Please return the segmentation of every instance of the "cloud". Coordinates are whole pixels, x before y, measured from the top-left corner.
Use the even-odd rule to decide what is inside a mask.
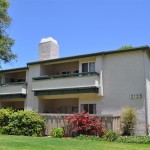
[[[53,42],[57,44],[58,44],[56,40],[51,37],[47,37],[49,38],[42,38],[40,42],[41,43],[49,42]]]

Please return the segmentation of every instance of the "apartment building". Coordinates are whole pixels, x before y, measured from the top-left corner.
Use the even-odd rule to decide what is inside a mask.
[[[120,115],[122,108],[128,107],[132,107],[136,109],[138,121],[137,120],[136,133],[138,135],[146,135],[150,134],[150,48],[147,46],[138,47],[125,50],[114,50],[82,55],[60,58],[59,57],[59,47],[57,41],[51,38],[46,39],[42,39],[39,45],[39,60],[35,62],[31,62],[27,63],[27,67],[4,70],[0,70],[0,80],[1,84],[0,89],[0,107],[2,108],[11,107],[16,110],[20,109],[35,110],[39,113],[56,114],[71,114],[85,110],[91,114],[95,114],[99,115],[106,114]]]

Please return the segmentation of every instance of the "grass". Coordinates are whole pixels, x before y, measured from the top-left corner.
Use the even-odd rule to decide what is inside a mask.
[[[135,144],[119,143],[113,142],[95,141],[82,140],[74,139],[65,139],[42,137],[32,137],[16,136],[0,135],[0,150],[93,150],[91,149],[98,150],[139,150],[150,150],[150,145],[139,144]]]

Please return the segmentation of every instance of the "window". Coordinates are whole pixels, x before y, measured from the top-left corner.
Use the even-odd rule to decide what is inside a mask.
[[[89,62],[87,63],[82,63],[82,72],[95,72],[95,62]]]
[[[95,62],[90,62],[89,65],[89,72],[95,72]]]
[[[88,72],[88,63],[82,63],[82,72]]]
[[[81,104],[81,112],[84,111],[88,112],[90,114],[96,114],[96,104]]]

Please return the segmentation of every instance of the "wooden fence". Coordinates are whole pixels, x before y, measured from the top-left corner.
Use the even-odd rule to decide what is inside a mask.
[[[46,122],[46,126],[45,135],[50,135],[50,132],[52,128],[62,127],[64,126],[64,122],[65,118],[69,115],[67,114],[43,114],[41,115],[45,118]],[[103,123],[104,123],[105,129],[109,129],[115,132],[120,133],[120,116],[110,115],[95,115],[98,116]],[[93,116],[92,114],[91,116]]]

